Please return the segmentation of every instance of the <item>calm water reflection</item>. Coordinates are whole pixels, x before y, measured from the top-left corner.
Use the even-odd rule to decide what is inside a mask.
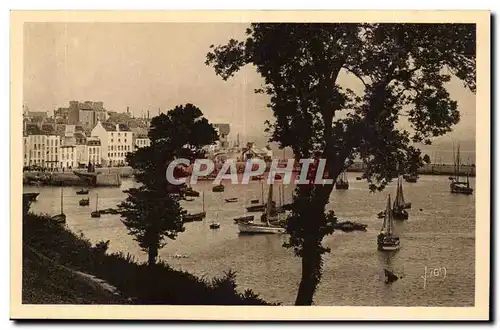
[[[341,220],[359,221],[368,225],[368,232],[343,233],[337,232],[325,239],[325,244],[333,250],[326,256],[322,280],[315,297],[316,305],[470,306],[474,304],[475,232],[475,196],[453,195],[449,193],[449,182],[446,176],[421,176],[419,183],[404,183],[405,198],[413,204],[408,222],[396,222],[396,230],[401,239],[402,247],[400,251],[390,254],[377,251],[375,243],[382,222],[374,215],[384,208],[387,193],[395,194],[394,182],[383,193],[369,193],[366,182],[354,180],[356,173],[349,173],[351,188],[346,191],[333,191],[327,208],[334,209]],[[281,246],[288,236],[239,236],[237,226],[233,225],[233,217],[243,215],[250,199],[261,199],[261,183],[252,181],[248,186],[226,185],[226,191],[222,195],[211,191],[211,183],[204,182],[194,186],[196,190],[205,192],[205,208],[208,216],[205,221],[186,224],[186,231],[160,251],[160,257],[174,267],[203,276],[221,275],[229,269],[236,270],[239,289],[250,288],[269,301],[293,304],[300,277],[300,259]],[[118,215],[104,215],[99,219],[90,218],[90,213],[95,207],[95,195],[99,193],[99,208],[115,207],[126,195],[121,191],[136,184],[131,180],[124,180],[121,188],[97,188],[90,191],[90,207],[78,207],[78,200],[84,196],[75,195],[78,188],[64,187],[64,212],[68,215],[67,226],[75,232],[83,232],[91,241],[110,240],[110,250],[129,252],[141,261],[147,258],[127,232]],[[60,211],[60,187],[24,187],[25,192],[40,192],[37,202],[31,206],[34,212],[54,214]],[[447,277],[428,277],[425,289],[423,279],[425,267],[429,270],[445,266]],[[384,283],[384,268],[392,269],[403,278],[389,286]],[[201,197],[192,202],[183,202],[184,207],[193,213],[202,209]],[[208,228],[212,220],[220,221],[222,227],[216,231]],[[285,188],[285,199],[289,201],[293,187],[289,186]],[[238,203],[224,203],[223,198],[238,197]],[[184,254],[187,258],[173,258],[177,254]]]

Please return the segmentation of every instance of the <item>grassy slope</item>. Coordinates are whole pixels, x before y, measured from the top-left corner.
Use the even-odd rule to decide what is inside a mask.
[[[112,303],[123,304],[124,302],[122,298],[104,289],[93,281],[89,280],[82,276],[75,273],[71,270],[59,265],[28,247],[23,247],[23,285],[22,300],[23,304],[107,304]]]
[[[34,303],[78,303],[82,304],[93,303],[115,303],[117,297],[109,294],[90,280],[66,270],[78,271],[93,275],[117,288],[124,300],[134,304],[210,305],[269,305],[248,289],[243,293],[238,292],[235,283],[234,273],[229,273],[225,277],[212,279],[200,279],[186,272],[174,270],[165,264],[158,264],[153,267],[137,263],[129,255],[117,254],[106,254],[104,250],[92,244],[82,236],[77,236],[66,228],[51,222],[49,217],[32,214],[28,214],[23,217],[23,243],[36,252],[23,254],[23,301]]]

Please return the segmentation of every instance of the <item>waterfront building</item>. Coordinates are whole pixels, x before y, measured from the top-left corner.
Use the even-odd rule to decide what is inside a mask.
[[[45,167],[50,169],[54,169],[58,168],[59,159],[60,137],[56,135],[48,135],[46,139],[47,144],[46,148],[46,152]]]
[[[151,142],[149,138],[148,137],[143,135],[139,135],[133,140],[135,140],[134,145],[135,148],[141,148],[145,147],[150,146]]]
[[[27,136],[23,136],[23,167],[25,167],[29,166],[29,153],[30,151],[28,141],[29,141],[29,137]]]
[[[121,124],[117,124],[115,125],[99,121],[96,126],[92,129],[91,136],[99,138],[101,142],[102,161],[108,166],[121,166],[126,165],[126,154],[133,151],[133,133],[127,125]]]
[[[61,145],[59,149],[60,150],[59,157],[59,167],[63,169],[64,170],[70,170],[76,167],[78,163],[77,160],[76,145]]]
[[[95,165],[99,165],[102,164],[101,142],[99,138],[95,137],[91,137],[87,139],[87,148],[86,157],[87,155],[86,164],[91,163]]]
[[[76,158],[77,166],[81,168],[86,166],[88,163],[87,158],[88,160],[87,151],[87,139],[84,132],[83,132],[79,130],[74,133],[75,141],[75,146]]]
[[[51,131],[43,131],[36,125],[31,125],[27,127],[25,136],[23,136],[23,166],[37,166],[52,169],[56,168],[58,164],[58,159],[60,143],[60,137]]]

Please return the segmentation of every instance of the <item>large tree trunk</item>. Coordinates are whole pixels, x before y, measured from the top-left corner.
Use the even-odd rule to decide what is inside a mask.
[[[151,266],[156,264],[156,259],[158,255],[158,248],[154,247],[149,247],[148,252],[148,265],[150,265]]]
[[[321,278],[322,256],[323,252],[322,243],[323,236],[320,232],[322,227],[326,225],[325,207],[329,202],[329,197],[334,187],[334,183],[326,185],[316,185],[313,189],[312,187],[299,189],[298,193],[305,196],[312,193],[311,198],[311,205],[307,208],[298,208],[300,220],[304,225],[303,228],[308,228],[311,232],[303,236],[303,241],[301,257],[302,259],[302,271],[301,280],[296,298],[295,305],[312,305],[314,294]],[[327,161],[328,178],[335,181],[342,170],[342,165],[346,159],[344,158],[341,161],[333,162],[332,158]],[[315,227],[311,229],[306,223]],[[344,155],[339,156],[344,157]]]
[[[302,269],[301,280],[296,298],[295,305],[312,305],[314,294],[321,278],[322,256],[323,253],[321,228],[326,224],[325,207],[329,200],[329,196],[333,188],[333,185],[320,186],[318,185],[308,192],[308,188],[299,189],[299,194],[307,195],[313,193],[310,197],[312,204],[310,208],[301,208],[300,221],[305,224],[309,223],[302,228],[307,228],[304,234],[301,254],[302,262]]]
[[[295,303],[296,306],[308,306],[312,305],[315,291],[320,280],[320,276],[321,260],[322,257],[317,248],[311,247],[303,251],[302,260],[302,275]]]

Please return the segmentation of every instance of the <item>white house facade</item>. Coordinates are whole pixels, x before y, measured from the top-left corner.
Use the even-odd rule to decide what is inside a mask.
[[[76,146],[74,145],[63,145],[58,149],[60,150],[59,157],[60,168],[64,169],[65,170],[72,169],[78,166]]]
[[[98,122],[92,131],[90,136],[99,138],[101,142],[101,149],[102,159],[105,165],[110,166],[121,166],[126,165],[126,154],[133,151],[133,133],[128,126],[121,124],[117,124],[115,125],[106,123]]]

